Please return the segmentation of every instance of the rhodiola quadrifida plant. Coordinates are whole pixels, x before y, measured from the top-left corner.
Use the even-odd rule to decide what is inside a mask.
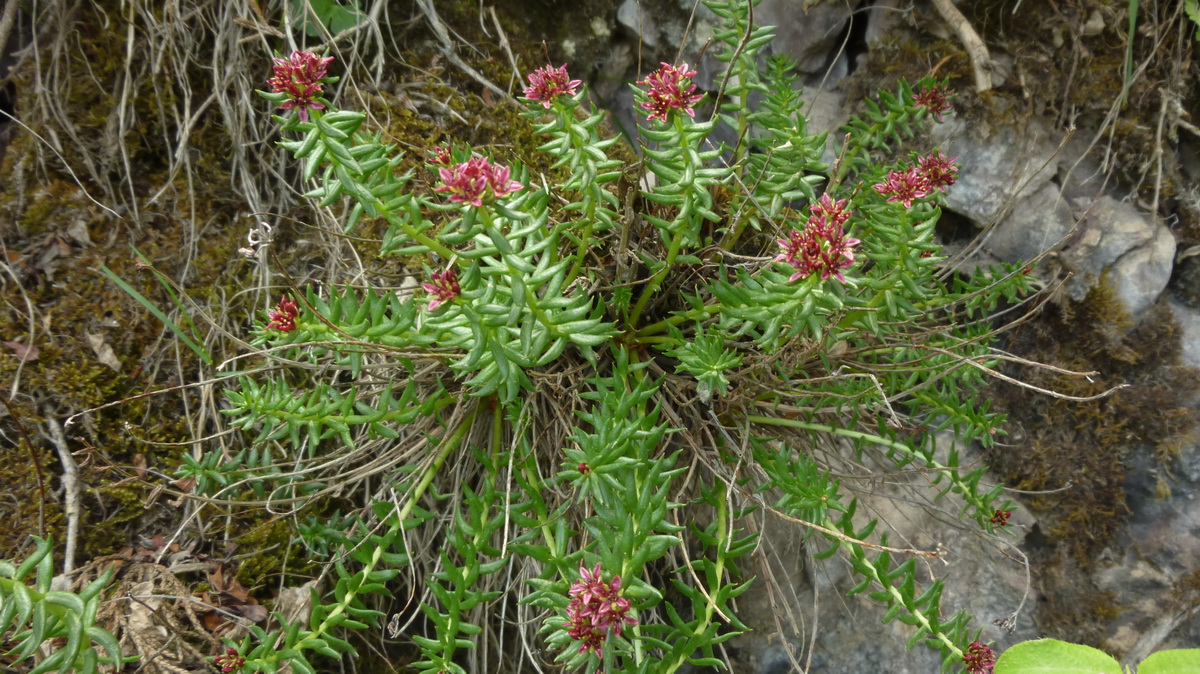
[[[218,657],[222,670],[315,672],[314,657],[352,654],[349,628],[410,635],[423,656],[413,665],[421,671],[472,672],[485,645],[522,671],[524,658],[544,658],[574,671],[673,672],[687,664],[722,666],[721,643],[747,628],[737,617],[736,600],[754,581],[751,554],[759,543],[753,511],[766,511],[802,525],[815,558],[844,558],[858,578],[849,594],[866,594],[911,630],[907,645],[934,648],[948,671],[989,672],[996,658],[967,614],[942,611],[940,580],[922,581],[913,554],[896,551],[857,505],[866,483],[834,477],[842,466],[871,464],[924,474],[935,497],[988,534],[1002,533],[1013,507],[977,466],[959,465],[963,446],[992,443],[1003,420],[976,394],[997,361],[990,310],[1033,291],[1020,265],[954,272],[935,234],[943,194],[954,185],[958,159],[931,147],[896,159],[892,150],[951,110],[945,82],[900,83],[843,128],[833,163],[823,162],[827,136],[808,132],[789,59],[762,54],[773,29],[750,24],[744,2],[705,2],[725,22],[713,48],[726,67],[715,102],[698,93],[689,63],[667,63],[632,86],[642,118],[640,164],[621,162],[583,83],[552,63],[529,74],[523,100],[548,160],[449,144],[425,159],[423,169],[400,172],[401,153],[356,112],[325,98],[332,58],[301,51],[277,59],[265,98],[279,107],[282,145],[296,156],[319,204],[346,208],[344,231],[353,235],[364,221],[387,223],[379,254],[423,271],[416,288],[360,279],[339,288],[291,288],[255,331],[265,366],[245,372],[227,392],[229,421],[250,434],[251,447],[231,463],[192,460],[179,469],[209,495],[229,496],[241,488],[288,507],[330,496],[352,477],[369,504],[355,515],[306,521],[297,536],[313,557],[329,560],[329,583],[313,592],[312,614],[268,632],[258,627]],[[732,129],[733,144],[712,141],[719,127]]]

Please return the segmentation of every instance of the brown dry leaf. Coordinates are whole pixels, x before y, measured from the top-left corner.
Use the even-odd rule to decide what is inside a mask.
[[[224,585],[224,564],[218,564],[216,568],[211,571],[208,576],[208,581],[210,586],[214,591],[219,592],[223,591]]]
[[[225,607],[227,610],[240,616],[252,622],[260,622],[266,619],[270,615],[265,607],[255,603]]]
[[[202,620],[205,628],[214,633],[226,622],[227,618],[221,613],[217,611],[209,611],[203,614]]]
[[[224,592],[242,602],[247,603],[254,601],[249,597],[249,589],[245,587],[234,577],[227,582]]]
[[[145,453],[138,453],[133,456],[132,464],[139,479],[146,479],[148,463]],[[156,538],[161,538],[161,536],[157,536]]]
[[[288,623],[300,622],[307,625],[312,609],[312,590],[316,585],[316,581],[312,580],[298,587],[282,589],[276,601],[275,607]]]
[[[224,564],[220,564],[213,572],[209,574],[209,583],[215,592],[226,594],[243,603],[249,602],[249,590],[242,585],[235,577],[230,577],[226,580],[226,568]]]
[[[20,360],[24,362],[37,361],[40,351],[36,345],[26,345],[22,343],[13,341],[4,341],[3,345],[9,347]]]

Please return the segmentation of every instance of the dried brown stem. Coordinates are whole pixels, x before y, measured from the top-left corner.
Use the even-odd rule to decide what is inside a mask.
[[[954,5],[951,0],[933,0],[933,4],[942,17],[958,35],[969,55],[975,75],[976,91],[980,93],[991,89],[993,85],[990,73],[993,67],[989,52],[985,44],[966,18]]]

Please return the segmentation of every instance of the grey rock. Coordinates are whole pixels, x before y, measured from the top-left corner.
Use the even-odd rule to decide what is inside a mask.
[[[874,48],[881,44],[884,38],[890,33],[894,34],[902,30],[906,36],[909,32],[906,21],[911,17],[911,12],[904,8],[910,6],[903,0],[877,0],[868,10],[867,16],[868,24],[864,37],[869,47]]]
[[[1200,485],[1183,481],[1171,481],[1171,495],[1167,498],[1162,498],[1157,488],[1159,480],[1167,477],[1149,450],[1134,453],[1131,458],[1129,472],[1126,479],[1126,497],[1131,511],[1126,543],[1131,551],[1120,565],[1129,570],[1142,562],[1149,563],[1156,571],[1177,579],[1200,566],[1200,539],[1195,534],[1200,527]]]
[[[1020,197],[1036,193],[1055,176],[1056,166],[1051,160],[1057,147],[1056,135],[1048,122],[1033,120],[1022,128],[1011,126],[990,130],[958,117],[947,117],[944,123],[933,126],[932,133],[935,142],[946,155],[960,157],[958,179],[947,195],[947,204],[950,209],[967,217],[982,228],[1004,214],[1003,210]]]
[[[1077,274],[1068,285],[1068,290],[1075,299],[1079,300],[1108,273],[1118,295],[1135,317],[1152,305],[1169,281],[1175,249],[1175,240],[1167,228],[1152,222],[1131,205],[1103,195],[1086,209],[1079,229],[1063,251],[1063,257]]]
[[[625,0],[618,9],[617,22],[621,29],[632,37],[641,39],[642,43],[647,46],[653,47],[657,46],[658,34],[653,30],[646,30],[647,26],[645,24],[647,20],[635,0]]]
[[[1149,243],[1127,253],[1113,266],[1112,273],[1117,293],[1135,316],[1140,315],[1154,303],[1167,285],[1171,275],[1176,245],[1174,237],[1165,226],[1157,226],[1154,230],[1154,237]]]
[[[1178,252],[1175,267],[1170,285],[1173,297],[1185,305],[1195,309],[1200,309],[1200,245],[1194,245],[1183,251]]]
[[[1181,344],[1180,364],[1191,368],[1200,368],[1200,308],[1191,307],[1173,298],[1167,303],[1179,325]]]
[[[1069,233],[1074,223],[1070,208],[1062,197],[1059,189],[1053,182],[1045,182],[1033,192],[1022,198],[1009,216],[998,223],[988,234],[984,246],[987,251],[1000,260],[1011,262],[1027,260],[1051,248]],[[954,195],[959,186],[957,184],[950,187],[950,194]]]
[[[804,102],[803,111],[808,120],[807,133],[814,134],[830,131],[822,161],[830,165],[834,164],[839,148],[836,130],[847,122],[849,114],[846,104],[846,93],[835,89],[831,90],[817,87],[810,87],[802,90],[801,97]]]
[[[1171,615],[1179,605],[1175,589],[1200,563],[1200,542],[1195,535],[1200,529],[1200,486],[1197,482],[1200,447],[1194,445],[1182,454],[1175,475],[1184,479],[1170,479],[1171,494],[1163,499],[1158,487],[1159,481],[1167,477],[1148,448],[1142,448],[1130,457],[1126,486],[1127,504],[1130,510],[1129,525],[1119,539],[1119,552],[1107,551],[1091,578],[1098,589],[1113,593],[1115,601],[1124,610],[1108,625],[1107,646],[1110,650],[1145,655],[1144,651],[1161,647],[1195,647],[1198,622]],[[1146,643],[1148,634],[1159,633],[1150,639],[1153,643]]]
[[[797,60],[797,70],[802,73],[821,74],[838,56],[837,51],[843,38],[842,34],[861,0],[818,4],[805,11],[803,0],[765,0],[754,10],[755,25],[773,25],[777,27],[776,39],[770,47],[774,53],[786,53]]]

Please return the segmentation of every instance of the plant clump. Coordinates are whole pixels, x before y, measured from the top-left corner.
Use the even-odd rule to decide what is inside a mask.
[[[387,596],[409,566],[423,579],[420,671],[464,671],[482,640],[495,638],[494,607],[511,605],[567,667],[673,672],[684,665],[719,665],[715,646],[745,628],[730,603],[753,582],[741,566],[757,540],[741,521],[757,506],[817,525],[822,556],[843,555],[861,581],[849,593],[866,592],[913,629],[909,646],[922,643],[940,653],[946,667],[982,668],[991,661],[965,613],[941,614],[939,581],[918,592],[914,560],[894,561],[885,535],[868,545],[877,522],[856,518],[858,486],[831,478],[831,472],[869,455],[899,470],[928,470],[939,498],[950,498],[984,532],[1003,530],[1014,507],[981,481],[985,468],[960,466],[958,449],[937,446],[934,433],[901,434],[909,424],[937,424],[967,442],[991,443],[1002,421],[973,395],[989,368],[987,309],[1031,290],[1023,269],[998,267],[966,279],[938,275],[945,258],[935,235],[942,194],[953,185],[957,161],[935,150],[890,165],[885,150],[950,109],[944,82],[901,83],[847,126],[848,148],[836,170],[820,162],[825,137],[808,134],[787,58],[759,59],[772,28],[750,26],[743,2],[709,2],[728,27],[721,37],[727,68],[718,118],[703,120],[689,65],[668,63],[633,87],[646,139],[642,164],[628,169],[611,155],[618,140],[601,135],[602,114],[586,104],[586,88],[557,65],[529,74],[525,114],[554,172],[539,177],[527,163],[460,142],[434,146],[409,160],[361,114],[277,85],[262,95],[278,108],[284,147],[302,161],[310,199],[346,208],[344,231],[381,231],[378,256],[421,261],[425,278],[415,293],[387,287],[308,289],[282,301],[251,334],[273,374],[241,377],[226,390],[229,418],[256,451],[293,457],[285,472],[239,462],[239,483],[209,480],[205,494],[225,498],[240,484],[289,502],[313,502],[345,488],[355,474],[382,479],[355,517],[335,528],[328,543],[343,550],[332,594],[316,595],[310,620],[229,644],[248,667],[290,666],[310,672],[312,655],[355,652],[338,629],[379,627],[386,614],[365,600]],[[733,148],[707,142],[718,123],[731,126],[747,139]],[[741,464],[754,467],[750,497],[726,489]],[[528,583],[507,588],[495,575],[515,564]],[[292,53],[276,63],[324,63],[325,56]],[[687,537],[677,514],[685,506],[696,515]],[[434,555],[409,540],[417,533],[436,542]],[[540,655],[500,646],[513,662]],[[667,561],[676,549],[691,561],[681,570]],[[687,463],[705,466],[692,480],[681,481]],[[724,256],[737,250],[750,264],[729,264]],[[301,362],[340,375],[315,377]],[[887,414],[863,406],[878,396]]]

